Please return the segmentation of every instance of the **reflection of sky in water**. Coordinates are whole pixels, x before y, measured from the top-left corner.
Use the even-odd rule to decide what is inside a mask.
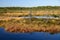
[[[24,17],[24,16],[21,18],[33,18],[31,17],[38,18],[54,18],[56,17],[50,16],[28,16]],[[14,16],[13,18],[15,18]],[[58,17],[57,16],[57,18],[58,18]]]
[[[60,33],[56,34],[52,34],[52,35],[48,33],[40,32],[27,33],[10,33],[3,30],[5,29],[1,28],[0,29],[0,40],[60,40]]]

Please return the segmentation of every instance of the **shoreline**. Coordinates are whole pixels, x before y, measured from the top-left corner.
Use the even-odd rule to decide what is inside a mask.
[[[21,19],[17,19],[5,20],[1,20],[0,22],[0,26],[4,28],[6,31],[11,32],[24,32],[22,33],[27,32],[44,32],[55,33],[59,33],[60,31],[60,19],[42,19],[32,18],[31,21],[32,22],[31,24],[29,19],[25,19],[23,18]]]
[[[54,28],[54,26],[48,27],[6,27],[5,30],[9,32],[15,32],[19,33],[19,32],[23,33],[34,32],[44,32],[55,33],[59,33],[60,31],[59,25],[58,27],[57,24]]]

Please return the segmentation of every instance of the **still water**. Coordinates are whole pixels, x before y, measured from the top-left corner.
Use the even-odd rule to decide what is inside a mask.
[[[7,32],[2,28],[0,28],[0,40],[60,40],[60,33],[55,34],[51,34],[46,32],[38,32],[26,33],[13,33]]]
[[[24,17],[24,16],[21,18],[33,18],[31,17],[38,18],[42,18],[49,19],[53,19],[60,18],[60,17],[56,17],[50,16],[28,16]],[[14,17],[13,16],[13,18],[14,18]]]

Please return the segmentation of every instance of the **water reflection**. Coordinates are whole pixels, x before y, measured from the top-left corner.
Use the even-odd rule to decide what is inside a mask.
[[[24,16],[21,18],[33,18],[31,17],[36,18],[42,18],[49,19],[53,19],[54,18],[55,19],[60,17],[48,16],[31,16],[33,17],[28,16]]]
[[[46,32],[38,32],[26,33],[13,33],[7,32],[2,28],[0,28],[0,40],[60,40],[60,33],[59,33],[52,35]]]

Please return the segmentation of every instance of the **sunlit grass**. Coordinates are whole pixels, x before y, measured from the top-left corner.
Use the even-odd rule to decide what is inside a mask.
[[[15,19],[11,19],[7,21],[5,20],[0,20],[0,26],[5,28],[6,31],[13,32],[35,32],[33,31],[42,32],[60,32],[60,19],[56,20],[58,19],[45,19],[33,18],[31,19],[31,23],[29,19],[22,18],[24,19],[17,19],[19,20]]]

